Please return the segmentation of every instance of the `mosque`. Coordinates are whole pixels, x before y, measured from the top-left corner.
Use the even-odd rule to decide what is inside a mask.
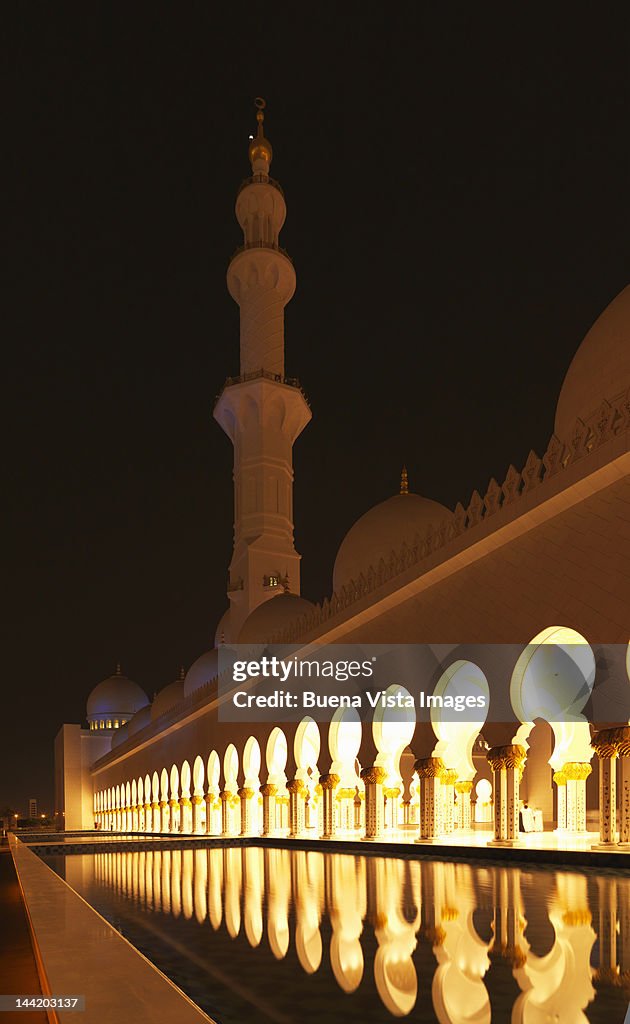
[[[55,740],[56,809],[59,828],[149,833],[408,840],[431,843],[484,830],[489,844],[518,845],[525,830],[554,831],[559,845],[580,839],[610,848],[630,847],[630,727],[623,700],[618,714],[597,715],[591,695],[601,684],[630,690],[630,285],[607,307],[582,341],[567,371],[557,403],[554,432],[542,457],[531,450],[526,462],[452,510],[412,492],[404,469],[399,492],[364,513],[346,534],[335,559],[330,597],[315,605],[300,595],[300,556],[294,547],[292,449],[312,415],[300,383],[284,374],[284,308],[293,296],[297,275],[279,240],[287,209],[281,185],[269,175],[273,148],[264,133],[264,101],[258,101],[256,134],[249,146],[251,173],[238,190],[235,212],[244,236],[226,272],[229,293],[240,308],[240,374],[226,379],[213,413],[234,446],[234,544],[228,579],[228,607],[216,627],[215,646],[150,701],[142,688],[118,670],[91,690],[87,703],[87,725],[63,724]],[[439,652],[439,673],[432,660],[422,685],[439,695],[455,692],[462,681],[487,698],[488,713],[475,722],[416,721],[414,714],[389,726],[375,711],[372,722],[361,721],[352,709],[339,709],[325,725],[306,715],[296,722],[222,722],[219,655],[224,646],[271,643],[289,644],[297,656],[317,645],[420,644]],[[590,685],[572,721],[560,722],[544,700],[534,707],[528,695],[531,677],[556,680],[567,666]],[[512,723],[497,721],[492,704],[508,695],[514,715]]]

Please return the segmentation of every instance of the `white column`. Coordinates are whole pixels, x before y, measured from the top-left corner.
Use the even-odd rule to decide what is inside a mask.
[[[513,846],[518,840],[519,834],[518,827],[519,791],[521,772],[526,759],[526,750],[516,743],[492,748],[488,751],[487,759],[493,771],[494,787],[494,838],[488,845],[502,845]]]
[[[567,826],[567,833],[577,835],[586,833],[586,780],[591,773],[591,765],[587,762],[568,762],[563,766],[562,771],[567,780],[566,788]]]
[[[419,835],[415,842],[432,842],[438,837],[441,824],[440,806],[442,799],[442,787],[441,778],[445,772],[445,767],[442,759],[429,757],[417,760],[415,764],[415,770],[418,774],[420,785],[420,822]]]
[[[455,785],[455,790],[457,794],[457,817],[458,831],[461,833],[469,833],[472,829],[471,824],[472,820],[471,805],[471,794],[473,782],[469,780],[458,780]]]
[[[386,778],[386,770],[379,766],[365,767],[361,772],[361,778],[365,786],[365,840],[370,841],[382,838],[384,830],[384,803],[383,784]],[[359,805],[359,822],[360,820],[360,803]]]
[[[565,832],[567,827],[566,796],[566,777],[562,771],[556,771],[553,776],[553,780],[556,784],[557,788],[557,832]]]
[[[289,795],[289,837],[294,838],[300,837],[304,834],[305,826],[305,791],[303,779],[293,779],[287,783],[287,788]]]
[[[322,787],[323,807],[323,825],[322,838],[326,839],[334,837],[336,833],[337,820],[335,794],[335,789],[340,780],[336,774],[332,773],[320,777],[320,783]]]
[[[275,832],[275,801],[277,790],[277,786],[272,784],[265,784],[259,788],[263,798],[263,816],[262,837],[273,835]]]

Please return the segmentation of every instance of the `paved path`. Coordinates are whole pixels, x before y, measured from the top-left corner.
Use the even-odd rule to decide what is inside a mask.
[[[0,847],[0,920],[2,924],[0,931],[0,994],[15,995],[40,995],[41,989],[27,919],[12,858],[7,847]],[[22,1024],[46,1024],[47,1018],[45,1011],[19,1011],[21,1012],[1,1014],[8,1024],[10,1020],[18,1021]]]

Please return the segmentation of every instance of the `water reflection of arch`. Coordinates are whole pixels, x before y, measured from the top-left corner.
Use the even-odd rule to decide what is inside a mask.
[[[244,927],[247,938],[251,946],[255,948],[259,945],[263,934],[263,915],[264,859],[263,850],[257,846],[243,849],[243,905]]]
[[[323,885],[323,855],[315,852],[295,851],[291,859],[293,900],[295,905],[296,921],[295,946],[298,958],[304,971],[309,974],[315,973],[321,965],[323,950],[320,928]]]
[[[416,934],[421,922],[418,878],[411,879],[411,869],[418,867],[402,860],[386,858],[376,861],[372,870],[368,869],[373,876],[372,886],[375,902],[375,934],[378,946],[374,960],[374,979],[379,996],[390,1013],[395,1016],[407,1016],[416,1004],[418,988],[417,976],[412,956],[417,944]]]
[[[329,854],[325,860],[324,869],[326,906],[333,931],[330,947],[331,968],[338,984],[345,993],[355,992],[363,978],[364,962],[361,938],[367,907],[366,867],[364,857],[355,863],[355,858],[345,855]]]
[[[275,958],[279,960],[285,957],[289,947],[290,935],[289,931],[288,912],[290,897],[291,876],[290,869],[290,851],[279,849],[265,849],[265,871],[267,882],[267,933],[270,948]]]

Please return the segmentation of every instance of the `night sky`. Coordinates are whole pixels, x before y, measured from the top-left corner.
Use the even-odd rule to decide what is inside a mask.
[[[4,95],[2,233],[8,261],[2,276],[5,611],[0,801],[23,811],[30,795],[52,809],[53,739],[62,722],[84,722],[86,696],[117,664],[152,695],[212,644],[216,624],[227,604],[225,589],[232,537],[232,447],[211,414],[225,376],[238,372],[238,310],[225,288],[226,264],[242,237],[233,212],[236,188],[250,172],[247,156],[256,94],[267,98],[266,131],[275,149],[271,173],[284,186],[289,212],[281,240],[294,258],[299,284],[286,316],[286,373],[299,376],[312,404],[313,420],[295,446],[296,546],[303,556],[303,594],[316,601],[329,593],[334,552],[359,514],[396,492],[403,461],[413,490],[453,506],[547,445],[562,378],[582,337],[603,308],[630,280],[628,195],[630,188],[628,30],[599,9],[485,5],[403,4],[284,7],[273,4],[21,4],[2,10],[9,86]]]

